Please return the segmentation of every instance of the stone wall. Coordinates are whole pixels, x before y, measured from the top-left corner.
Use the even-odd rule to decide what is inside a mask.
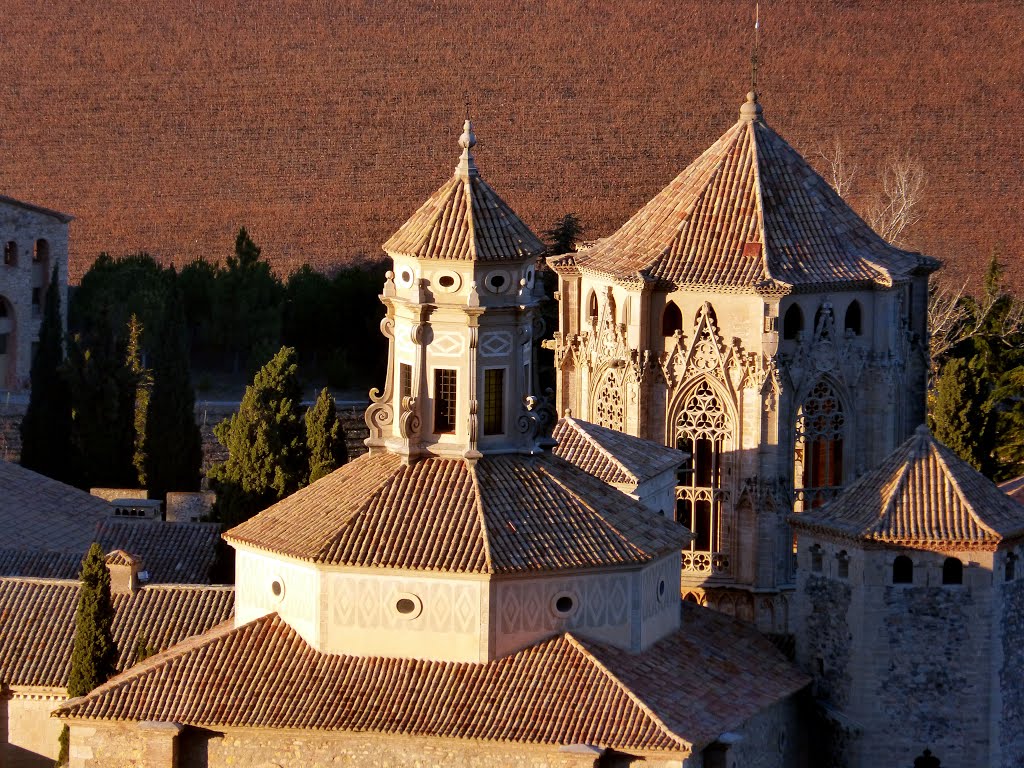
[[[331,768],[356,765],[368,768],[421,768],[425,766],[463,766],[467,768],[583,768],[622,768],[633,765],[655,768],[683,766],[685,755],[632,757],[627,755],[603,757],[598,763],[598,753],[585,747],[570,750],[549,746],[510,745],[464,740],[405,736],[245,729],[221,732],[185,727],[177,738],[176,760],[169,748],[175,726],[168,724],[87,723],[71,725],[71,768],[166,768],[248,766],[255,768]],[[757,768],[782,768],[782,763],[750,763]]]
[[[850,703],[851,675],[851,658],[853,638],[848,621],[852,592],[849,583],[809,574],[801,590],[801,599],[805,601],[804,626],[800,627],[801,641],[801,660],[815,678],[815,694],[835,706],[844,707]]]
[[[1002,666],[997,670],[1001,696],[1000,729],[1000,765],[1006,768],[1024,765],[1024,680],[1021,675],[1024,668],[1024,574],[1019,574],[1016,579],[1003,584],[1001,605],[998,620],[1002,630]],[[1017,573],[1022,569],[1018,560]],[[1003,575],[997,572],[997,579]]]
[[[807,731],[803,720],[810,703],[804,694],[796,694],[757,714],[729,736],[738,737],[725,753],[726,768],[798,768],[808,765]]]
[[[50,717],[50,713],[65,700],[64,692],[47,689],[20,689],[0,696],[0,768],[51,768],[58,752],[58,738],[62,723]]]

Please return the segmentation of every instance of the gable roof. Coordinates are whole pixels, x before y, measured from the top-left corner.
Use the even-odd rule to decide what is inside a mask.
[[[686,456],[682,452],[653,441],[635,437],[595,424],[566,416],[559,420],[554,429],[552,436],[558,443],[553,453],[606,483],[639,485],[682,463]]]
[[[546,247],[519,218],[515,213],[479,175],[469,150],[476,142],[468,119],[459,145],[465,150],[453,177],[432,195],[382,246],[389,255],[403,255],[421,258],[491,262],[512,261],[538,256],[546,251]]]
[[[75,219],[72,215],[60,212],[13,198],[5,195],[0,195],[0,204],[3,204],[21,208],[28,211],[54,218],[63,223],[69,223]]]
[[[990,481],[932,437],[926,427],[922,426],[876,469],[862,476],[833,501],[816,510],[789,516],[793,527],[820,530],[851,538],[925,549],[995,549],[1001,541],[1024,536],[1024,508],[1001,491]]]
[[[932,270],[939,265],[935,260],[894,247],[878,236],[801,156],[764,122],[755,94],[750,93],[738,122],[615,233],[573,256],[574,265],[620,277],[642,277],[682,287],[705,287],[730,290],[755,290],[763,286],[782,288],[879,285],[888,286],[919,269]]]
[[[353,731],[552,745],[588,744],[631,751],[686,752],[743,723],[747,718],[802,688],[809,680],[752,628],[695,606],[685,617],[690,630],[673,634],[637,656],[565,633],[497,660],[481,664],[321,654],[307,644],[275,613],[235,629],[227,624],[141,663],[82,698],[68,702],[54,713],[59,717],[128,721],[170,721],[197,726]]]
[[[405,466],[397,455],[384,453],[363,455],[225,533],[225,540],[324,564],[466,573],[507,573],[642,564],[681,547],[691,536],[683,527],[648,511],[639,503],[555,456],[489,455],[472,464],[460,459],[426,458]]]
[[[75,627],[75,615],[80,585],[77,581],[0,578],[0,682],[10,686],[65,687],[69,673]],[[140,635],[144,635],[148,645],[160,650],[168,648],[190,636],[204,632],[233,616],[234,588],[222,586],[147,586],[134,593],[121,593],[112,595],[115,612],[113,635],[119,651],[116,668],[120,671],[134,664],[136,644]]]

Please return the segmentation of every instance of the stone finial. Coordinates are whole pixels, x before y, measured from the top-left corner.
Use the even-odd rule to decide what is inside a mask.
[[[915,433],[918,437],[922,437],[926,438],[930,437],[930,431],[926,423],[922,423],[915,428]]]
[[[477,171],[472,155],[470,151],[476,144],[476,140],[471,121],[467,118],[464,123],[463,133],[459,137],[459,145],[463,150],[456,172],[463,176],[476,175]]]
[[[763,111],[762,107],[758,102],[758,95],[754,90],[747,93],[745,102],[740,109],[740,118],[747,121],[757,121],[761,120]]]

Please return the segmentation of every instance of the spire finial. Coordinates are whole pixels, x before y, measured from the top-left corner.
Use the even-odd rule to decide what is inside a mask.
[[[459,163],[456,169],[457,173],[464,176],[475,175],[477,172],[473,158],[470,151],[476,144],[476,139],[472,127],[471,120],[467,117],[464,123],[463,133],[460,135],[458,143],[463,150]]]
[[[755,3],[755,36],[753,49],[751,59],[752,81],[752,86],[751,90],[756,94],[757,88],[757,75],[759,63],[759,31],[760,27],[759,18],[759,3]]]

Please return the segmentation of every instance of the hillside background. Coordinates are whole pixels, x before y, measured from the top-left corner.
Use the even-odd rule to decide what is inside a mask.
[[[282,275],[306,261],[323,270],[363,257],[381,259],[380,245],[453,170],[467,96],[479,139],[476,158],[486,177],[537,232],[567,212],[579,214],[590,238],[610,234],[733,122],[749,84],[753,2],[506,0],[459,2],[140,0],[4,0],[0,13],[0,193],[73,213],[71,279],[76,280],[103,249],[117,255],[142,249],[178,265],[199,256],[223,261],[244,224]],[[919,222],[909,234],[909,245],[947,261],[945,281],[977,280],[995,248],[1007,264],[1010,283],[1024,289],[1022,135],[1024,5],[1020,1],[764,1],[760,86],[767,121],[820,168],[838,139],[856,172],[850,199],[861,210],[879,195],[882,165],[896,154],[919,158],[927,175]]]

